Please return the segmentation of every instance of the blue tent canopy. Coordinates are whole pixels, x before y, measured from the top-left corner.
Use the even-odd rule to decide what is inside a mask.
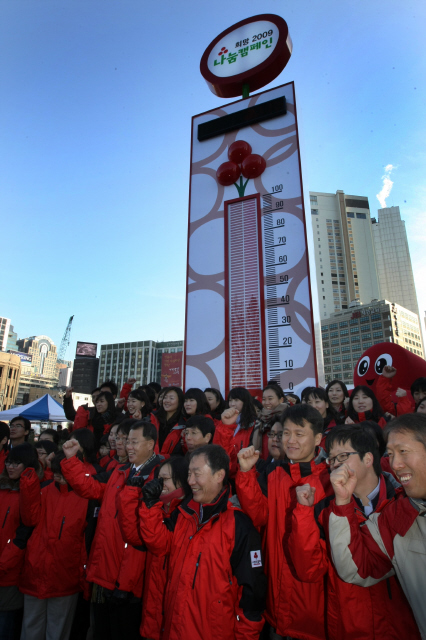
[[[44,396],[26,405],[18,406],[2,412],[0,412],[0,420],[4,420],[9,421],[18,416],[24,417],[31,421],[36,421],[45,422],[49,421],[56,422],[65,422],[67,419],[64,413],[63,408],[56,400],[46,393]]]

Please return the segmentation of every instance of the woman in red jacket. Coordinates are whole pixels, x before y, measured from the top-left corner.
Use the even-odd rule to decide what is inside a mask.
[[[260,423],[257,419],[256,411],[250,394],[248,390],[242,387],[236,387],[229,392],[228,397],[229,408],[222,412],[221,421],[217,422],[213,439],[213,443],[222,446],[228,454],[230,458],[230,474],[233,478],[237,470],[237,455],[240,450],[251,445],[255,428],[260,429]]]
[[[326,388],[326,392],[330,406],[338,414],[340,418],[344,420],[346,416],[346,408],[349,401],[349,394],[346,385],[341,380],[335,379],[328,383]]]
[[[182,416],[182,412],[184,401],[184,395],[182,389],[172,386],[165,390],[162,401],[159,402],[159,407],[156,413],[156,416],[159,423],[159,437],[158,444],[162,455],[174,455],[183,453],[182,448],[182,435],[185,424],[185,420]]]
[[[18,589],[19,581],[25,555],[25,545],[31,531],[20,524],[19,496],[20,486],[20,479],[23,472],[31,467],[40,477],[43,473],[35,450],[30,444],[26,443],[15,447],[10,452],[7,457],[4,470],[0,476],[0,609],[0,622],[1,638],[5,640],[12,640],[19,636],[19,620],[23,605],[23,596]]]
[[[261,452],[261,458],[266,460],[269,454],[268,445],[268,434],[273,425],[276,421],[280,421],[284,411],[288,406],[286,397],[282,389],[277,383],[269,384],[263,389],[262,396],[262,410],[258,416],[259,420],[259,429],[256,428],[253,437],[253,446]]]
[[[350,424],[362,422],[366,420],[372,420],[378,423],[380,427],[384,428],[387,423],[379,403],[374,393],[368,386],[358,385],[352,392],[349,402],[345,424]]]
[[[143,610],[142,623],[140,629],[141,637],[153,640],[160,640],[161,631],[163,624],[164,598],[168,572],[168,557],[158,557],[147,551],[142,612]],[[190,495],[191,491],[187,482],[188,472],[188,459],[180,456],[174,456],[163,462],[159,469],[158,477],[163,479],[163,490],[160,499],[163,504],[164,517],[167,518],[181,503],[184,498]]]
[[[63,478],[60,465],[61,460],[65,459],[65,454],[61,451],[52,461],[53,480],[41,485],[34,469],[27,469],[22,473],[20,485],[20,513],[23,524],[34,528],[27,545],[25,562],[20,582],[20,590],[24,595],[24,613],[21,640],[45,640],[45,638],[57,638],[61,640],[68,640],[79,593],[82,589],[87,555],[84,535],[87,523],[88,500],[77,495]]]

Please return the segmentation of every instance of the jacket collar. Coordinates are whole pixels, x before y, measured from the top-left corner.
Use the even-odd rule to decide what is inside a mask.
[[[227,510],[230,490],[227,485],[211,504],[201,504],[193,500],[192,496],[186,499],[182,504],[181,509],[191,516],[196,515],[198,520],[199,525],[205,524],[214,517]]]

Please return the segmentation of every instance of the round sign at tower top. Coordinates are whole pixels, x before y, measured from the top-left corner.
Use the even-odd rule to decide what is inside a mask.
[[[279,16],[272,14],[261,14],[242,21],[230,27],[215,38],[205,51],[201,59],[200,70],[211,91],[220,97],[228,98],[237,96],[242,94],[244,85],[248,86],[248,91],[254,91],[266,85],[278,76],[286,65],[291,55],[292,45],[286,22]]]

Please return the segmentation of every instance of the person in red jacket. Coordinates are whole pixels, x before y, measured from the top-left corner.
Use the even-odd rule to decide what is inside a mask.
[[[43,473],[35,450],[29,443],[24,443],[13,448],[8,454],[4,470],[0,475],[0,619],[1,638],[5,640],[13,640],[20,635],[20,618],[23,606],[23,596],[18,588],[20,576],[24,561],[26,544],[31,530],[21,524],[19,504],[19,494],[22,475],[26,469],[33,469],[40,477]]]
[[[288,405],[286,397],[282,389],[277,383],[269,384],[263,389],[262,396],[262,409],[258,415],[258,422],[254,431],[252,445],[261,452],[261,457],[266,460],[268,456],[268,433],[275,422],[280,420],[284,411]]]
[[[368,420],[372,420],[378,423],[383,428],[386,426],[387,422],[383,414],[383,412],[373,391],[368,386],[359,385],[353,389],[348,405],[346,424],[352,424],[362,422]]]
[[[53,474],[51,470],[51,461],[56,453],[58,452],[58,446],[54,442],[44,439],[35,443],[35,447],[37,452],[39,461],[43,469],[44,473],[42,481],[45,481],[53,479]]]
[[[325,640],[324,619],[324,589],[322,579],[311,583],[302,582],[297,576],[288,552],[287,541],[291,531],[291,514],[297,503],[295,487],[308,483],[316,489],[314,501],[318,502],[332,493],[327,465],[315,459],[322,436],[323,420],[318,411],[309,405],[301,403],[288,408],[283,418],[283,449],[287,459],[268,466],[263,473],[258,474],[255,467],[261,453],[252,447],[241,450],[238,455],[240,468],[235,479],[237,494],[242,509],[251,519],[258,530],[262,530],[266,564],[264,569],[268,579],[268,590],[265,617],[272,628],[270,637],[276,639],[289,636],[303,640]]]
[[[188,450],[190,453],[196,449],[212,442],[215,430],[215,426],[213,420],[207,416],[197,415],[188,419],[185,426],[185,439]]]
[[[20,590],[24,595],[24,611],[21,640],[45,640],[45,638],[58,638],[68,640],[79,594],[82,588],[83,569],[87,559],[84,535],[87,523],[88,500],[78,496],[65,481],[60,472],[60,460],[66,456],[61,451],[52,461],[53,480],[41,484],[34,469],[26,469],[21,476],[20,487],[20,513],[23,524],[34,529],[28,541],[24,566],[20,581]]]
[[[242,449],[251,445],[255,428],[260,429],[260,423],[257,419],[256,411],[250,394],[248,390],[242,387],[236,387],[229,392],[228,397],[229,409],[226,409],[222,414],[220,422],[217,422],[213,441],[214,443],[222,446],[227,452],[231,460],[231,469],[233,469],[236,463],[236,454]]]
[[[218,389],[212,388],[206,388],[204,391],[207,401],[210,407],[210,414],[214,420],[220,420],[221,415],[226,408],[226,404],[224,399],[221,393]]]
[[[328,640],[399,640],[405,637],[411,640],[420,639],[412,613],[400,585],[394,576],[367,588],[346,583],[339,577],[331,558],[328,520],[332,511],[330,504],[335,496],[329,496],[313,506],[315,491],[307,484],[296,487],[298,503],[292,514],[292,529],[288,542],[290,554],[298,577],[307,582],[317,581],[326,578],[326,627]],[[362,425],[338,426],[327,437],[326,448],[329,453],[327,461],[332,471],[347,461],[356,472],[358,480],[356,490],[352,497],[352,504],[359,524],[364,523],[372,512],[379,512],[386,503],[396,495],[395,484],[389,474],[383,474],[380,465],[380,453],[374,433]]]
[[[120,640],[124,637],[130,640],[139,639],[139,628],[141,616],[141,601],[146,555],[144,547],[134,547],[124,542],[119,525],[117,505],[117,497],[128,481],[144,481],[153,477],[162,459],[153,452],[158,434],[155,426],[148,422],[130,419],[131,427],[127,441],[128,463],[115,467],[112,471],[99,474],[95,477],[88,475],[83,465],[76,455],[79,449],[79,443],[73,439],[66,442],[63,447],[67,459],[62,461],[61,466],[64,477],[78,495],[84,498],[101,501],[97,526],[87,566],[87,580],[96,584],[92,598],[94,618],[94,640]],[[119,428],[119,432],[126,427],[123,422]]]
[[[158,479],[146,484],[142,490],[143,496],[139,524],[143,540],[151,553],[160,557],[169,556],[169,570],[165,598],[162,640],[257,640],[263,625],[263,611],[266,586],[260,536],[247,516],[229,502],[228,472],[230,459],[222,447],[212,444],[196,450],[190,455],[188,482],[193,493],[165,520],[160,499],[164,483]]]
[[[171,387],[165,390],[162,401],[156,413],[156,416],[159,423],[159,447],[162,455],[179,455],[184,453],[182,447],[183,430],[185,425],[185,420],[182,415],[184,399],[183,391],[178,387]]]
[[[346,416],[346,410],[349,400],[349,394],[346,386],[344,382],[338,379],[334,379],[328,383],[326,388],[326,392],[330,405],[338,415],[343,423]]]
[[[426,529],[425,525],[426,503],[426,416],[419,414],[406,414],[391,421],[384,431],[391,467],[403,487],[379,512],[372,513],[366,522],[360,526],[352,502],[352,495],[357,490],[358,480],[357,473],[348,460],[332,472],[331,480],[335,493],[335,501],[331,502],[332,512],[329,519],[330,543],[334,565],[340,577],[346,582],[367,588],[396,574],[413,612],[422,638],[426,638],[426,612],[424,597],[426,586]],[[405,632],[402,637],[412,637]]]
[[[326,391],[322,388],[308,387],[302,391],[302,402],[305,402],[319,411],[324,420],[323,435],[320,445],[323,450],[325,449],[325,439],[332,428],[344,421],[330,404]]]
[[[142,606],[142,621],[140,629],[141,637],[153,640],[159,640],[163,624],[164,598],[168,572],[168,565],[167,558],[157,557],[148,551],[147,555]],[[191,493],[187,480],[188,474],[188,457],[174,456],[162,462],[159,467],[158,478],[163,480],[163,487],[160,499],[163,506],[163,517],[168,518],[181,503],[183,499]],[[120,494],[118,503],[119,509],[119,522],[123,537],[126,543],[137,546],[143,544],[138,519],[133,517],[138,511],[140,503],[141,489],[136,486],[126,486]]]

